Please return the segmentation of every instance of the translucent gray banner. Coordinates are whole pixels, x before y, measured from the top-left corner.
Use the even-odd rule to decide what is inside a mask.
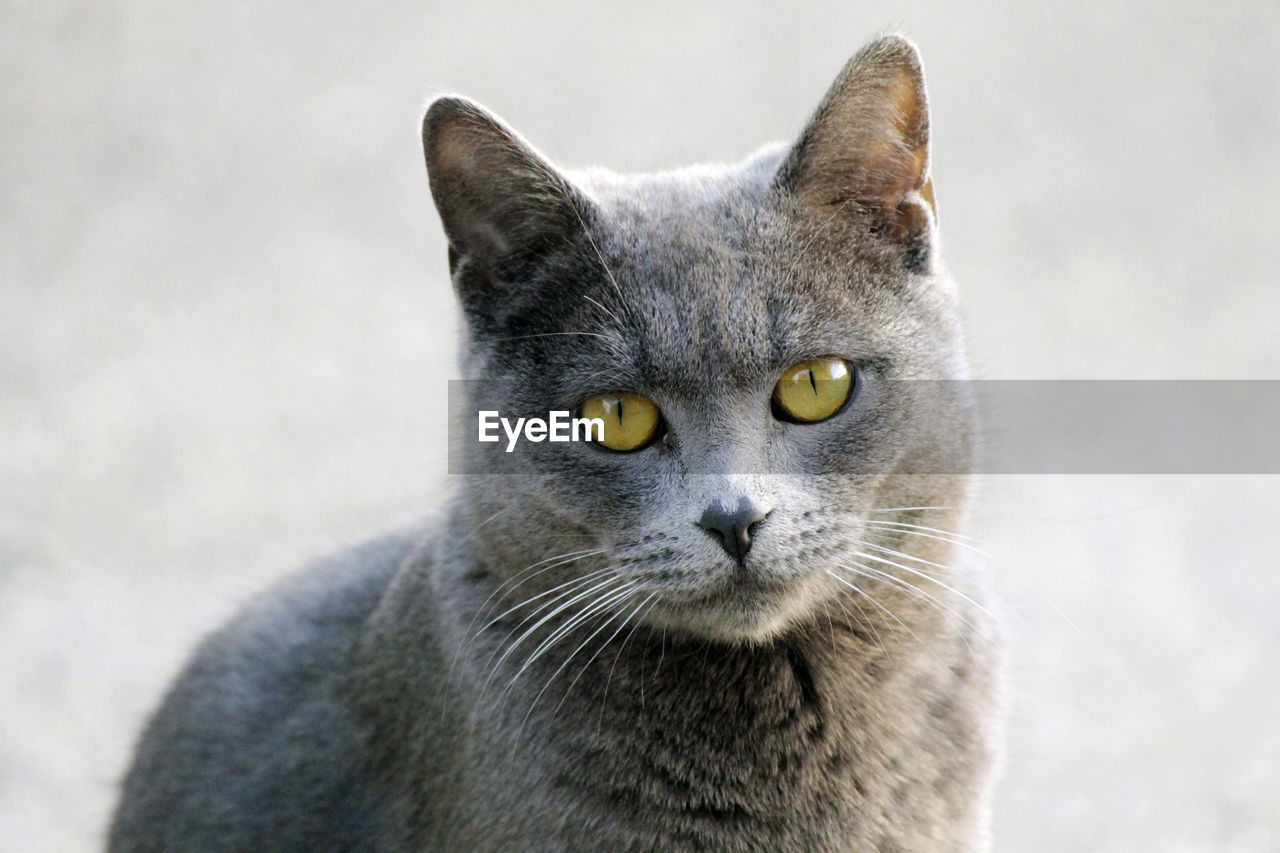
[[[821,430],[827,450],[847,437],[849,450],[827,466],[851,473],[939,474],[1188,475],[1231,474],[1280,474],[1280,380],[1055,380],[897,381],[862,381],[848,404],[827,423],[786,425],[786,430]],[[572,460],[575,453],[615,453],[596,446],[583,447],[584,428],[573,437],[574,402],[540,409],[529,401],[532,392],[492,382],[450,381],[449,394],[450,429],[449,472],[458,475],[527,473],[541,469],[540,460]],[[972,428],[972,453],[896,453],[894,441],[920,449],[933,439],[940,445],[964,444]],[[740,403],[724,408],[742,419],[751,416],[751,407]],[[700,406],[714,412],[714,389],[708,389]],[[770,417],[768,399],[760,400],[760,420]],[[485,442],[481,412],[492,412]],[[770,473],[765,471],[699,470],[703,473]],[[745,392],[738,390],[725,393],[725,399],[743,400]],[[680,447],[679,425],[672,423],[674,446]],[[703,429],[696,420],[687,422],[685,429]],[[533,420],[548,422],[544,432]],[[740,434],[752,436],[749,423]]]

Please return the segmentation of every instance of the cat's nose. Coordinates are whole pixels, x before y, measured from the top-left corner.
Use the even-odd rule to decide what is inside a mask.
[[[716,501],[706,508],[697,523],[711,535],[719,539],[725,550],[741,565],[744,561],[747,553],[751,547],[756,529],[772,511],[764,509],[749,498],[742,497],[736,506],[731,507],[722,502]]]

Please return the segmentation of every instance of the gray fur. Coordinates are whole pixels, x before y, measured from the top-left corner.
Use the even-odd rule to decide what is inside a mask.
[[[940,264],[928,176],[928,124],[919,59],[907,40],[892,36],[868,44],[847,66],[795,146],[770,146],[743,163],[648,176],[560,172],[501,122],[464,98],[438,98],[423,123],[428,167],[468,328],[461,363],[472,384],[472,405],[520,413],[570,407],[615,388],[649,395],[662,409],[668,438],[634,454],[611,453],[580,443],[539,445],[500,476],[463,477],[439,522],[355,549],[279,587],[204,644],[146,730],[111,832],[110,850],[483,850],[968,851],[984,849],[996,727],[998,648],[979,569],[946,533],[962,530],[970,488],[965,476],[918,476],[921,461],[963,471],[974,450],[972,408],[960,398],[943,411],[920,404],[894,380],[967,378],[953,288]],[[783,424],[770,416],[769,392],[782,369],[818,355],[841,355],[860,367],[866,383],[840,414],[819,424]],[[741,567],[696,522],[706,506],[748,500],[771,509]],[[856,576],[844,567],[856,559],[885,573]],[[553,643],[557,629],[594,612]]]

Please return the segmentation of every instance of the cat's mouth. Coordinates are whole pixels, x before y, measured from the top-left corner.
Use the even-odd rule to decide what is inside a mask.
[[[760,642],[769,640],[781,633],[809,611],[811,604],[810,584],[805,577],[736,568],[696,587],[664,591],[645,620],[656,626],[680,629],[696,634],[730,642]]]

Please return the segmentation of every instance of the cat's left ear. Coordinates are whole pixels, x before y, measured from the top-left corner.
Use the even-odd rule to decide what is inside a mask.
[[[875,230],[897,243],[926,244],[937,221],[930,174],[928,105],[921,60],[915,45],[902,36],[890,35],[869,43],[847,63],[780,167],[774,185],[798,198],[804,207],[813,209],[825,218],[842,211],[867,216]]]

